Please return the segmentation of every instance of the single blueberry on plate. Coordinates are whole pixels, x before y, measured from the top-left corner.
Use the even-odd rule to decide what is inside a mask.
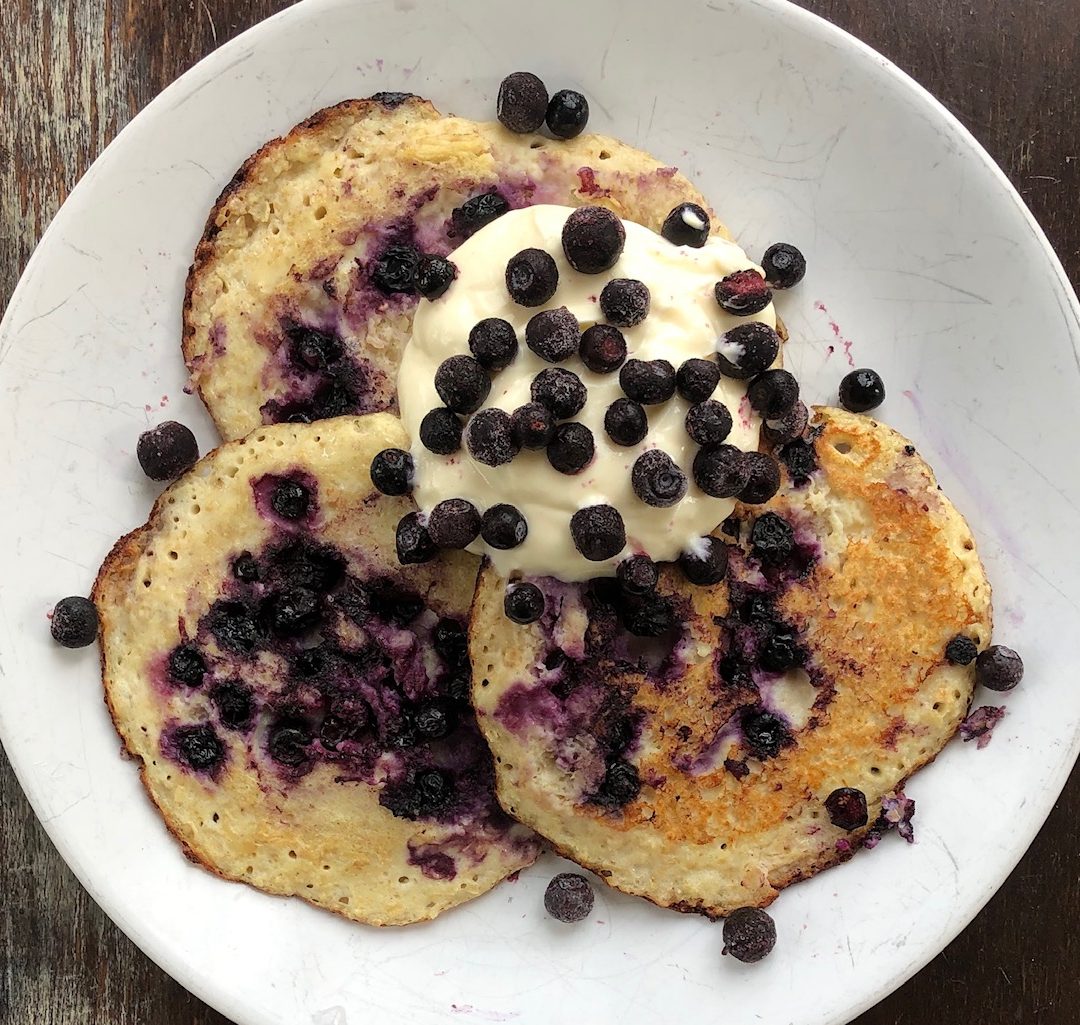
[[[444,295],[457,276],[457,268],[455,264],[442,256],[432,255],[424,255],[419,260],[415,279],[416,289],[421,295],[430,300],[434,300]]]
[[[558,921],[566,923],[575,923],[588,917],[594,906],[594,892],[591,886],[583,876],[575,873],[560,873],[551,879],[544,893],[544,906],[549,915]]]
[[[500,123],[510,131],[520,134],[535,132],[544,124],[549,105],[549,96],[543,81],[537,76],[529,72],[515,72],[505,77],[500,84],[496,101],[496,116]]]
[[[460,449],[463,429],[461,420],[453,411],[445,407],[438,407],[427,412],[420,423],[419,434],[421,442],[432,453],[449,456]]]
[[[976,683],[992,690],[1002,692],[1011,690],[1019,684],[1023,676],[1024,668],[1022,660],[1016,651],[1003,645],[992,645],[977,656],[975,663],[975,673]]]
[[[880,406],[885,398],[885,386],[879,374],[873,370],[868,368],[854,369],[844,376],[839,387],[839,403],[847,410],[858,413],[867,412]]]
[[[481,519],[478,511],[472,503],[460,498],[451,498],[440,502],[431,510],[427,525],[429,536],[434,544],[443,549],[463,549],[475,540],[480,530]]]
[[[692,440],[701,446],[721,444],[728,438],[733,425],[733,418],[727,407],[721,402],[710,398],[689,407],[685,419],[685,429]]]
[[[564,306],[556,309],[543,311],[533,316],[527,323],[525,333],[527,347],[548,363],[558,363],[566,360],[578,352],[580,341],[580,326],[573,314]]]
[[[511,415],[511,428],[515,442],[522,448],[530,450],[543,449],[549,444],[554,435],[556,424],[555,419],[550,409],[538,402],[529,402],[517,408]]]
[[[580,273],[593,274],[601,273],[611,268],[621,256],[625,243],[625,228],[617,216],[607,208],[596,206],[583,206],[576,209],[569,215],[562,232],[562,243],[565,255],[571,267]]]
[[[806,270],[806,260],[800,250],[793,245],[781,242],[769,246],[762,257],[762,265],[767,283],[773,288],[781,290],[793,287],[804,278]]]
[[[512,505],[505,503],[500,503],[488,508],[482,516],[480,531],[482,539],[493,548],[500,550],[509,550],[517,547],[524,542],[528,535],[528,526],[525,518],[519,510]]]
[[[782,342],[774,329],[757,321],[738,325],[721,335],[717,343],[717,363],[722,375],[739,380],[748,380],[767,370],[776,359]]]
[[[389,448],[377,453],[370,466],[370,474],[373,485],[384,495],[397,496],[408,494],[412,491],[414,466],[412,457],[409,452],[396,448]]]
[[[466,445],[473,458],[486,465],[494,467],[508,463],[519,453],[520,447],[514,435],[510,416],[503,410],[495,408],[485,408],[473,415],[468,424],[465,434]]]
[[[438,554],[438,549],[432,540],[426,527],[421,523],[419,513],[414,511],[407,514],[399,521],[396,530],[396,552],[399,561],[403,566],[428,562]]]
[[[772,300],[772,294],[765,280],[756,270],[746,269],[729,274],[716,283],[714,291],[716,300],[721,309],[734,316],[748,316],[758,314],[767,307]]]
[[[416,277],[420,261],[420,254],[415,248],[405,245],[392,245],[382,252],[375,260],[370,271],[370,279],[375,286],[385,294],[414,294],[416,290]]]
[[[618,555],[626,545],[626,538],[624,522],[618,510],[608,504],[598,504],[578,510],[572,515],[570,523],[571,536],[576,548],[588,561],[604,561]]]
[[[741,450],[730,445],[722,444],[703,448],[697,454],[692,465],[692,472],[696,485],[706,494],[716,498],[734,498],[745,486],[749,479],[749,470]]]
[[[698,204],[687,202],[679,205],[672,209],[665,219],[661,229],[661,235],[667,240],[675,245],[699,248],[704,246],[710,234],[710,219],[708,213]]]
[[[751,907],[744,907],[731,912],[724,921],[722,932],[724,946],[722,953],[729,954],[743,963],[756,963],[768,955],[775,946],[776,936],[775,922],[764,910]]]
[[[471,353],[482,366],[489,371],[497,371],[505,368],[513,361],[518,351],[518,340],[513,326],[507,320],[492,317],[481,320],[470,330],[468,342]]]
[[[543,613],[545,606],[544,595],[538,586],[528,582],[508,585],[504,597],[504,614],[513,622],[524,625],[537,621]]]
[[[167,663],[168,675],[172,681],[193,688],[200,687],[204,681],[208,669],[204,658],[194,644],[185,643],[177,646],[170,652]]]
[[[551,411],[556,419],[564,420],[573,417],[585,406],[587,399],[587,390],[579,377],[571,371],[560,367],[549,367],[539,372],[531,384],[531,398]]]
[[[559,278],[557,265],[548,252],[535,248],[528,248],[519,252],[508,261],[505,276],[505,282],[509,294],[516,303],[527,308],[540,306],[549,301],[557,290]]]
[[[659,580],[659,570],[656,563],[646,555],[638,554],[621,561],[617,568],[616,575],[624,594],[637,598],[642,597],[655,591]]]
[[[99,626],[99,618],[96,608],[91,600],[80,596],[70,596],[59,600],[54,607],[50,624],[50,631],[54,641],[67,648],[80,648],[92,644],[97,637]]]
[[[608,282],[601,291],[599,302],[602,312],[609,323],[621,328],[631,328],[643,322],[649,313],[651,302],[651,296],[648,287],[640,280],[625,278],[615,278]]]
[[[859,828],[867,824],[868,818],[867,801],[864,793],[860,790],[848,787],[841,787],[831,792],[824,801],[825,808],[833,825],[849,831]]]
[[[223,763],[225,753],[225,746],[212,727],[207,724],[180,726],[174,731],[173,738],[181,764],[197,771],[211,772]]]
[[[175,479],[192,467],[199,458],[198,445],[194,435],[186,426],[174,421],[167,421],[141,434],[137,442],[137,458],[144,473],[154,481],[167,481]]]
[[[779,467],[775,459],[770,454],[754,451],[744,453],[744,465],[748,473],[747,483],[740,492],[738,498],[743,504],[762,504],[770,500],[778,491],[781,483]]]
[[[564,89],[556,92],[551,98],[548,105],[545,118],[549,131],[557,138],[566,140],[576,137],[585,129],[589,116],[589,106],[584,94],[574,90]]]
[[[625,337],[615,326],[604,324],[595,324],[584,331],[581,336],[579,348],[579,355],[586,367],[596,373],[609,373],[619,368],[626,359],[627,347]]]
[[[573,475],[579,473],[592,461],[595,450],[595,442],[591,431],[582,424],[575,422],[568,422],[557,425],[552,440],[546,448],[546,456],[551,466],[562,474]]]
[[[491,383],[489,375],[480,362],[471,356],[461,355],[454,355],[443,361],[436,371],[434,381],[436,392],[449,409],[456,413],[465,414],[472,413],[480,407],[489,394]]]
[[[647,415],[642,405],[628,398],[621,398],[613,402],[606,411],[604,421],[605,431],[615,444],[626,447],[636,445],[644,439],[648,431],[648,422]]]
[[[658,449],[650,449],[639,456],[632,467],[631,482],[634,492],[641,501],[653,507],[664,508],[677,504],[686,494],[688,487],[688,481],[685,474],[666,453]]]
[[[664,359],[649,360],[629,359],[623,365],[619,373],[620,385],[626,396],[635,401],[647,405],[659,404],[667,401],[675,395],[676,377],[674,368],[670,362]]]

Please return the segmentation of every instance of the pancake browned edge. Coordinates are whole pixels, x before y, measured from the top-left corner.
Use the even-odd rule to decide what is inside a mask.
[[[395,525],[411,503],[377,494],[367,472],[375,452],[407,442],[397,418],[380,414],[305,425],[274,425],[214,451],[160,496],[147,523],[118,542],[101,569],[92,594],[100,615],[105,699],[126,749],[139,762],[142,784],[190,858],[218,875],[276,894],[292,895],[357,921],[383,925],[425,920],[488,889],[537,857],[538,841],[528,830],[507,819],[493,797],[491,762],[468,705],[468,667],[463,626],[478,567],[476,558],[456,552],[421,567],[399,567],[394,550]],[[307,494],[307,511],[298,512],[296,484]]]
[[[781,888],[844,860],[902,815],[906,802],[896,796],[911,773],[932,759],[954,734],[971,701],[974,671],[945,662],[944,646],[958,632],[985,648],[991,629],[990,589],[967,524],[939,489],[929,468],[903,436],[871,419],[832,409],[819,409],[808,440],[797,440],[779,454],[785,466],[781,491],[766,506],[741,508],[719,535],[733,546],[728,578],[717,587],[693,588],[668,566],[659,585],[683,626],[651,647],[615,629],[611,589],[543,581],[550,612],[538,625],[516,627],[502,615],[504,582],[488,565],[481,572],[470,621],[474,705],[496,760],[497,795],[507,811],[551,841],[560,852],[601,875],[614,887],[679,910],[721,917],[737,907],[769,905]],[[841,786],[865,792],[870,822],[850,832],[832,825],[823,801]],[[789,552],[777,516],[793,529]],[[805,666],[782,673],[764,669],[794,662]],[[769,563],[767,537],[779,542]]]
[[[414,292],[388,294],[370,281],[375,262],[393,245],[408,245],[430,254],[446,255],[465,238],[452,224],[452,212],[468,199],[495,191],[513,208],[545,203],[568,205],[598,204],[657,231],[671,208],[687,200],[708,207],[703,197],[678,170],[613,138],[588,133],[568,142],[511,133],[498,124],[443,116],[426,100],[403,94],[383,94],[367,100],[349,100],[316,113],[283,137],[269,142],[242,165],[213,206],[188,276],[183,315],[183,352],[192,380],[224,439],[240,437],[261,424],[396,409],[395,375],[418,298]],[[723,226],[712,216],[712,231],[727,236]]]

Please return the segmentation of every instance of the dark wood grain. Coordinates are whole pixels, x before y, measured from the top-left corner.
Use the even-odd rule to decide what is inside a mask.
[[[4,0],[0,9],[0,304],[5,304],[36,240],[74,182],[124,123],[182,71],[229,37],[288,5],[278,0]],[[883,52],[938,96],[975,134],[1012,178],[1055,245],[1075,285],[1080,279],[1080,38],[1075,29],[1077,9],[1072,0],[803,0],[803,5],[843,26]],[[10,1025],[229,1025],[154,967],[96,908],[54,852],[23,798],[6,761],[0,755],[0,1023]],[[1080,773],[1076,773],[1027,857],[977,920],[927,968],[883,1003],[858,1019],[858,1025],[1072,1025],[1080,1019],[1080,943],[1074,923],[1080,916]]]

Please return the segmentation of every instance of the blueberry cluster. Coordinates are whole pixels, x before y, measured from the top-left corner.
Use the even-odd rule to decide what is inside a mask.
[[[447,291],[457,275],[457,268],[451,261],[440,255],[422,253],[413,246],[405,244],[395,244],[388,247],[373,261],[368,270],[370,281],[384,294],[418,294],[430,300],[438,299]]]
[[[497,94],[496,111],[498,120],[510,131],[521,134],[536,132],[545,124],[552,135],[560,139],[573,139],[585,129],[589,115],[589,106],[585,97],[578,91],[568,89],[558,90],[550,99],[546,86],[537,75],[527,72],[516,72],[507,76],[501,83]]]

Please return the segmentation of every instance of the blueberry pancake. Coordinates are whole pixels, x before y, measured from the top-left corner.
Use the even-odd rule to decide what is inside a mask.
[[[277,424],[217,449],[161,495],[146,524],[117,543],[100,572],[93,596],[101,617],[104,683],[109,708],[126,748],[140,762],[143,784],[190,858],[220,875],[276,894],[293,895],[358,921],[397,925],[429,918],[488,889],[536,857],[537,839],[505,816],[492,796],[492,764],[468,703],[468,666],[464,620],[476,576],[476,558],[454,553],[423,567],[400,567],[394,555],[394,528],[410,501],[377,494],[367,471],[376,452],[406,442],[396,417],[335,418],[315,425]]]
[[[765,506],[740,506],[716,534],[730,546],[727,575],[718,585],[694,587],[676,568],[665,567],[655,596],[633,599],[610,579],[572,586],[539,579],[548,611],[531,626],[517,626],[504,617],[504,582],[487,566],[481,573],[470,621],[474,705],[496,761],[497,794],[507,812],[549,839],[562,853],[601,874],[613,886],[665,906],[719,917],[741,906],[770,904],[781,888],[844,859],[898,820],[908,836],[911,806],[900,790],[910,774],[937,754],[963,720],[972,695],[974,667],[949,663],[945,645],[961,633],[982,649],[990,638],[990,591],[968,527],[937,486],[931,471],[902,436],[868,418],[820,408],[809,434],[781,448],[782,488]]]
[[[567,142],[511,133],[498,124],[441,116],[428,101],[402,94],[380,94],[372,99],[347,101],[320,112],[257,152],[241,167],[212,210],[189,273],[184,311],[183,350],[192,380],[225,439],[240,437],[262,424],[396,409],[395,377],[420,293],[433,297],[452,280],[443,257],[467,237],[507,209],[543,203],[606,205],[623,217],[657,230],[679,202],[706,203],[684,176],[645,153],[606,136],[582,135]],[[713,233],[726,234],[713,217]]]

